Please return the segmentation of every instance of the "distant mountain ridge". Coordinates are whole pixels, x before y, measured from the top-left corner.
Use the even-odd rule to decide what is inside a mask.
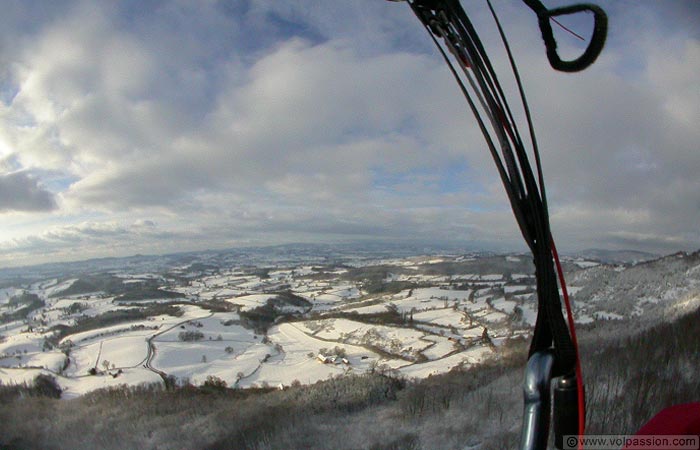
[[[657,259],[662,255],[634,250],[616,250],[594,249],[587,249],[582,251],[574,253],[574,255],[580,257],[588,259],[594,259],[606,264],[615,264],[626,263],[624,264],[637,263]]]

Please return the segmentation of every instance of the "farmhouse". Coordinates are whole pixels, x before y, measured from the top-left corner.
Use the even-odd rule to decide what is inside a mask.
[[[350,361],[346,358],[338,355],[324,355],[320,352],[317,356],[318,361],[324,364],[340,364],[341,362],[346,365],[350,365]]]

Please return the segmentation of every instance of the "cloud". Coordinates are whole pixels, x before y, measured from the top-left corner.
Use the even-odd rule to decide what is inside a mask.
[[[215,107],[207,114],[207,120],[190,132],[157,132],[158,127],[173,131],[178,128],[175,122],[159,124],[135,114],[129,131],[120,134],[120,139],[158,133],[161,142],[130,153],[110,153],[111,161],[89,172],[66,193],[67,200],[115,209],[159,205],[173,205],[186,200],[199,190],[227,189],[248,194],[256,190],[267,196],[302,199],[323,196],[342,201],[343,197],[368,190],[370,180],[369,169],[380,166],[392,171],[445,164],[451,157],[448,146],[431,144],[432,156],[424,149],[420,131],[425,125],[407,128],[402,136],[395,132],[407,123],[436,123],[435,108],[448,103],[445,112],[461,108],[450,96],[443,96],[449,101],[427,102],[427,94],[405,95],[422,87],[426,79],[446,80],[446,76],[425,57],[403,53],[363,57],[343,43],[331,42],[320,45],[293,39],[271,51],[246,70],[245,83],[233,83],[218,95]],[[110,138],[101,128],[106,117],[119,117],[120,112],[86,113],[79,127],[82,134]],[[239,68],[233,68],[229,77],[240,77]],[[119,146],[106,144],[102,147],[115,148]]]
[[[4,242],[14,242],[14,253],[36,249],[99,248],[109,253],[120,239],[135,248],[152,250],[224,246],[244,242],[270,242],[368,237],[459,240],[521,247],[520,236],[482,138],[453,79],[407,5],[384,2],[337,3],[321,1],[289,2],[261,1],[226,4],[211,2],[194,7],[182,2],[155,2],[135,11],[127,4],[65,1],[38,15],[38,23],[26,27],[30,13],[16,3],[2,19],[7,45],[0,49],[0,58],[8,63],[0,76],[0,157],[12,153],[16,163],[1,180],[19,192],[8,197],[54,214],[52,221],[9,217]],[[630,8],[603,2],[611,21],[609,42],[599,62],[579,75],[558,74],[549,69],[534,15],[517,2],[498,5],[518,59],[538,131],[555,233],[564,248],[633,245],[658,252],[700,246],[695,224],[700,220],[698,147],[700,46],[697,33],[676,19],[696,7],[684,3],[660,14],[655,3]],[[500,72],[508,70],[487,11],[465,2]],[[508,98],[517,99],[512,80],[503,76]]]
[[[530,95],[536,116],[551,207],[558,213],[553,219],[555,230],[578,230],[576,237],[568,239],[609,246],[620,230],[628,232],[626,239],[617,241],[621,246],[635,243],[634,247],[663,252],[684,248],[691,249],[700,245],[700,237],[692,224],[700,221],[699,184],[696,175],[700,169],[697,123],[700,119],[700,111],[695,104],[700,86],[696,78],[689,75],[700,70],[700,58],[696,56],[697,39],[685,39],[675,51],[643,48],[648,66],[634,77],[616,71],[613,65],[618,48],[606,48],[607,54],[597,65],[575,78],[552,74],[539,82],[531,83]],[[576,213],[576,221],[566,219],[565,213]],[[631,216],[644,219],[630,222]],[[634,236],[645,237],[634,241]],[[547,102],[562,106],[553,107]]]
[[[16,211],[33,212],[51,211],[57,208],[57,204],[54,194],[43,188],[39,180],[30,173],[21,171],[16,172],[0,174],[0,212]]]
[[[133,223],[112,221],[90,222],[54,226],[39,233],[10,239],[0,242],[0,261],[5,264],[17,265],[29,263],[39,257],[44,258],[48,257],[60,260],[71,260],[105,256],[124,256],[133,254],[146,249],[156,249],[173,240],[187,239],[188,233],[164,230],[154,222],[146,220],[139,220]]]

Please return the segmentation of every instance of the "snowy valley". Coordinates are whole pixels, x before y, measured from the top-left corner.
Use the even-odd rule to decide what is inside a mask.
[[[389,252],[336,250],[297,246],[280,248],[110,260],[35,268],[18,275],[18,269],[5,270],[0,295],[0,380],[4,385],[30,382],[41,373],[55,376],[66,399],[105,387],[146,383],[199,384],[213,381],[237,388],[293,386],[350,374],[389,373],[409,379],[423,378],[499,358],[512,343],[528,339],[536,316],[533,269],[527,255],[457,254],[424,254],[392,256]],[[652,261],[611,265],[579,257],[566,258],[565,267],[578,323],[584,328],[602,320],[652,324],[696,309],[700,303],[700,256],[679,254]]]

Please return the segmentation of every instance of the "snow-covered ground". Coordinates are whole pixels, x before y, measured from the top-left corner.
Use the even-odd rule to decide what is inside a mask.
[[[306,256],[293,264],[260,257],[259,266],[239,265],[202,256],[200,267],[191,262],[149,271],[146,267],[132,273],[123,268],[98,275],[106,287],[124,285],[126,290],[147,283],[186,297],[140,302],[138,306],[115,302],[120,292],[100,291],[63,296],[61,292],[92,288],[73,273],[0,288],[0,383],[30,382],[40,372],[54,375],[69,398],[104,387],[122,384],[161,383],[165,375],[184,383],[202,384],[212,375],[238,387],[290,385],[295,382],[308,383],[349,373],[362,373],[373,370],[394,370],[405,377],[425,377],[498,356],[500,344],[515,336],[527,336],[535,322],[537,306],[534,279],[524,255],[489,256],[492,266],[482,264],[479,256],[434,256],[351,258],[339,266]],[[581,258],[566,261],[572,272],[569,288],[578,322],[646,320],[652,315],[674,314],[700,303],[700,264],[689,256],[662,259],[657,263],[612,266]],[[312,308],[295,306],[280,307],[264,326],[250,318],[280,293],[290,293],[309,302]],[[43,304],[21,318],[24,294],[36,296]],[[392,285],[392,290],[378,292],[368,279]],[[127,315],[142,308],[154,308],[151,315]],[[157,309],[156,303],[173,305],[180,311]],[[117,321],[109,318],[117,312],[133,318]]]

